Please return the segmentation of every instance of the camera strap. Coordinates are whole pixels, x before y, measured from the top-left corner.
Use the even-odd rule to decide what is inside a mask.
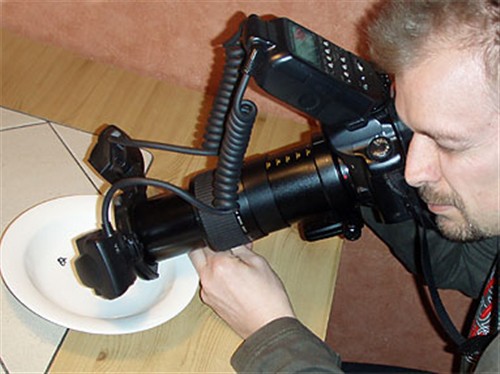
[[[424,280],[428,287],[430,298],[434,308],[437,317],[446,333],[451,339],[457,347],[464,345],[467,340],[458,330],[452,321],[441,299],[436,286],[432,270],[426,231],[428,227],[435,227],[434,223],[422,207],[420,200],[415,190],[409,187],[404,181],[402,174],[399,173],[388,177],[388,184],[392,192],[398,194],[403,200],[406,206],[415,220],[416,226],[421,268]]]
[[[425,227],[420,224],[417,228],[419,234],[420,256],[422,272],[429,291],[430,296],[437,316],[443,328],[455,345],[459,353],[465,356],[479,356],[486,348],[493,339],[498,335],[498,331],[485,335],[479,335],[468,338],[464,337],[458,330],[452,321],[440,297],[433,275]]]
[[[430,297],[436,315],[442,327],[454,344],[458,352],[466,357],[479,357],[489,344],[498,334],[498,329],[467,338],[461,334],[451,319],[443,303],[438,291],[433,274],[427,238],[427,228],[436,227],[435,223],[423,208],[418,197],[415,190],[411,189],[406,183],[402,183],[397,179],[391,179],[389,185],[392,191],[400,195],[411,213],[416,223],[417,236],[420,259],[420,265],[425,284],[427,284]],[[494,266],[499,267],[499,258]]]
[[[436,286],[432,270],[426,232],[426,228],[420,225],[417,229],[419,233],[420,258],[422,271],[425,282],[428,286],[429,292],[436,314],[448,336],[451,338],[455,345],[459,347],[465,343],[466,339],[458,330],[452,321],[442,301]]]

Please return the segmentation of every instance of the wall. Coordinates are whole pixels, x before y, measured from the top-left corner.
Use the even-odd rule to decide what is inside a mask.
[[[348,49],[356,49],[358,38],[357,28],[360,18],[373,1],[369,0],[335,1],[310,0],[306,1],[205,1],[111,1],[107,2],[91,0],[67,1],[7,1],[2,2],[1,26],[18,33],[42,41],[58,45],[95,60],[113,64],[140,73],[195,89],[215,93],[223,62],[220,54],[213,50],[235,32],[241,19],[250,14],[285,16],[290,18]],[[263,111],[289,115],[289,111],[260,98],[257,102]],[[43,25],[34,20],[45,19]]]

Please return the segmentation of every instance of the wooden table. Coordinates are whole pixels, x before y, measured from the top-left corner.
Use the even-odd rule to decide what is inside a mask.
[[[27,40],[2,31],[2,106],[45,118],[83,130],[95,132],[105,123],[115,123],[134,137],[183,145],[198,145],[204,126],[201,120],[206,117],[212,99],[200,93],[83,59],[66,51]],[[179,316],[161,326],[141,333],[117,336],[94,335],[72,331],[67,334],[52,362],[49,372],[232,372],[228,359],[240,342],[239,338],[207,307],[196,297]],[[301,241],[296,226],[273,234],[255,243],[255,250],[266,257],[284,282],[298,317],[320,337],[325,338],[340,254],[341,240],[333,239],[312,243]],[[248,154],[264,153],[306,139],[310,129],[307,124],[260,113],[255,126]],[[186,186],[192,172],[215,166],[207,163],[206,159],[153,151],[154,159],[149,176]]]

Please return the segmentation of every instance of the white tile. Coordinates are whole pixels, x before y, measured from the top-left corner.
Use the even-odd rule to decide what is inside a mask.
[[[44,124],[0,132],[1,172],[1,209],[2,213],[1,226],[2,232],[7,223],[20,213],[30,207],[43,201],[62,196],[77,194],[92,194],[97,192],[63,144],[58,138],[48,124]]]
[[[90,179],[95,186],[102,192],[109,187],[109,183],[108,183],[96,173],[87,160],[93,147],[97,142],[97,136],[89,133],[74,129],[70,127],[54,123],[50,123],[51,126],[61,139],[61,140],[67,147],[72,155],[77,161],[80,166]]]
[[[17,128],[0,132],[1,178],[0,182],[1,198],[1,224],[2,232],[11,220],[27,209],[43,201],[62,196],[81,194],[95,194],[96,190],[55,133],[49,124]],[[19,303],[5,288],[2,279],[1,292],[1,358],[8,372],[44,372],[66,330],[37,316]]]
[[[45,120],[17,112],[1,107],[0,108],[0,129],[3,130],[21,126],[32,124],[36,124],[45,122]]]
[[[66,331],[64,327],[58,326],[39,317],[19,303],[6,288],[2,279],[1,284],[1,305],[2,313],[0,326],[2,330],[1,334],[2,344],[0,353],[6,367],[10,373],[40,373],[45,372],[60,342]]]

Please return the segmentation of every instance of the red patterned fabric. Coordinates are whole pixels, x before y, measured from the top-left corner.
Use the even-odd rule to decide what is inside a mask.
[[[498,266],[495,264],[488,279],[488,281],[482,294],[476,314],[470,330],[469,338],[497,333],[500,329],[500,309],[499,307],[500,299],[498,283]],[[479,354],[472,354],[465,357],[469,363],[476,364],[480,356]]]

